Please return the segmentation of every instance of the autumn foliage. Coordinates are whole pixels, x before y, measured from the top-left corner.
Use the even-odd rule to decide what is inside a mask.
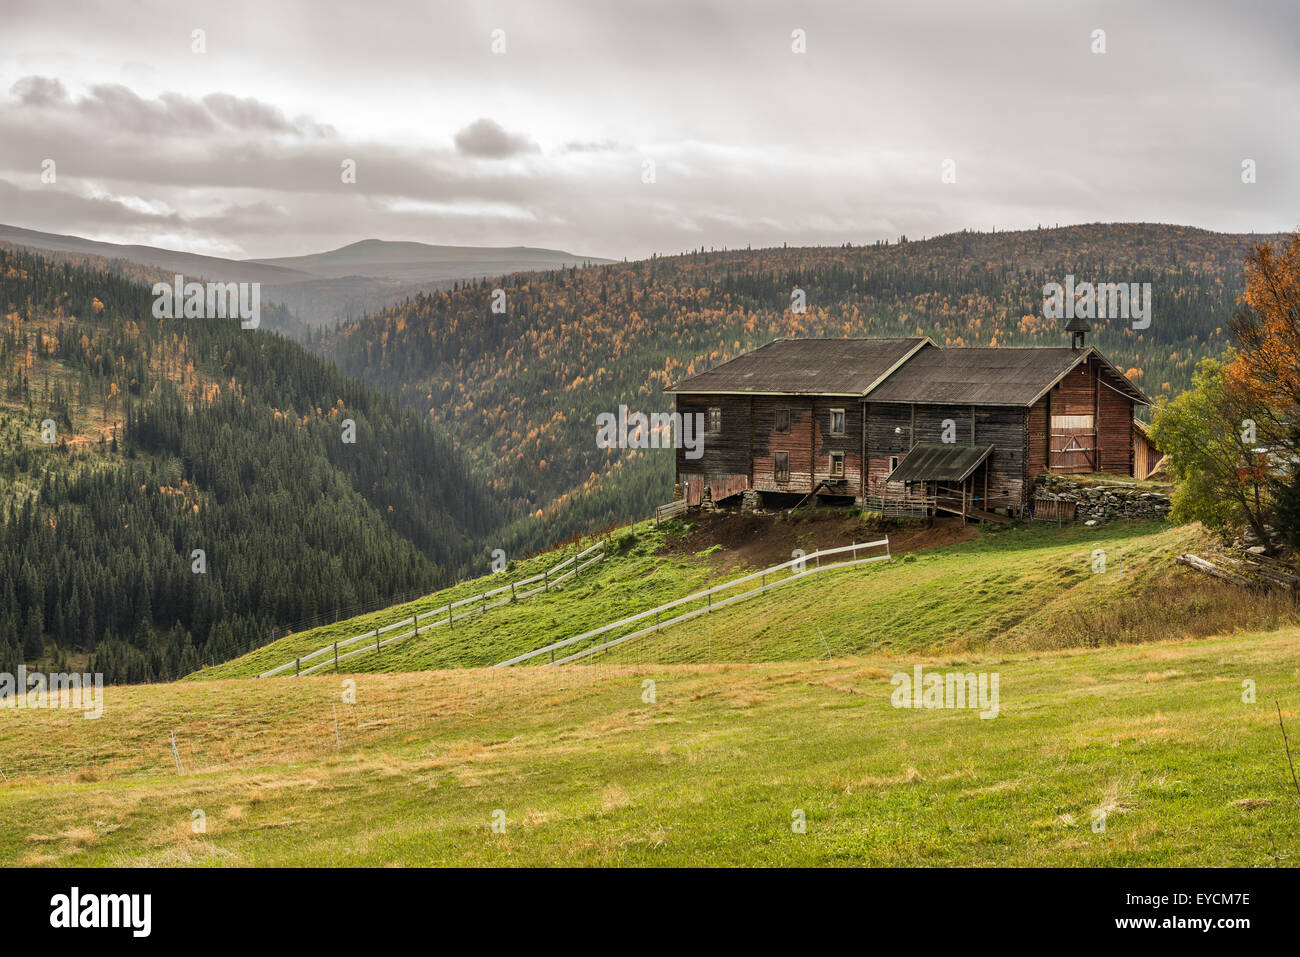
[[[1273,444],[1287,446],[1297,451],[1294,443],[1297,415],[1300,410],[1300,232],[1295,232],[1280,251],[1269,245],[1259,246],[1246,261],[1246,286],[1240,300],[1241,307],[1231,323],[1241,349],[1229,369],[1230,379],[1245,391],[1259,411]]]

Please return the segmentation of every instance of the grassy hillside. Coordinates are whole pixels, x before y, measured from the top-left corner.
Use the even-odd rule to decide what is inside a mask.
[[[1213,634],[1238,628],[1272,628],[1295,619],[1281,600],[1264,597],[1245,605],[1234,588],[1204,579],[1172,563],[1173,556],[1205,544],[1199,528],[1150,523],[1118,523],[1093,529],[1032,524],[961,531],[969,539],[937,549],[924,546],[954,538],[951,523],[929,531],[913,523],[875,525],[854,514],[822,511],[790,518],[717,516],[691,529],[676,521],[656,530],[650,522],[613,535],[609,558],[578,583],[385,648],[381,654],[354,657],[341,667],[350,673],[486,666],[789,558],[792,548],[815,549],[891,536],[896,560],[807,579],[608,651],[608,661],[643,662],[771,661],[886,652],[1088,646]],[[558,560],[554,556],[522,563],[509,573],[459,586],[413,603],[286,638],[194,677],[250,677],[319,647],[536,572]],[[1106,572],[1095,574],[1093,552],[1100,547],[1106,554]]]
[[[1151,327],[1137,331],[1121,320],[1097,320],[1090,340],[1152,396],[1177,394],[1188,384],[1197,359],[1223,351],[1241,280],[1243,259],[1255,244],[1278,238],[1151,224],[1095,224],[989,234],[969,232],[876,246],[710,251],[545,274],[519,275],[430,292],[347,325],[314,345],[352,374],[390,388],[414,409],[450,426],[463,439],[477,469],[518,520],[506,548],[534,547],[574,532],[642,517],[665,498],[672,479],[672,453],[606,451],[595,445],[595,415],[626,406],[648,412],[672,408],[665,386],[776,338],[804,336],[930,336],[943,345],[1062,345],[1064,322],[1043,318],[1042,287],[1072,274],[1082,281],[1151,282],[1153,299]],[[807,296],[807,312],[791,312],[791,293],[797,287]],[[490,308],[494,288],[506,293],[505,313]]]
[[[1299,803],[1287,770],[1272,697],[1278,696],[1294,742],[1300,722],[1300,634],[1294,628],[1270,633],[1066,652],[994,652],[937,658],[909,655],[761,664],[623,665],[361,676],[354,704],[343,704],[334,675],[290,681],[218,681],[107,689],[104,717],[91,722],[70,711],[0,711],[0,859],[3,865],[731,865],[1294,865],[1300,858]],[[910,710],[891,707],[891,675],[919,663],[933,669],[1000,674],[1000,714],[990,721],[969,710]],[[166,741],[174,730],[185,767],[179,776]],[[1241,701],[1246,678],[1259,689],[1256,704]],[[791,831],[797,810],[806,817],[806,834]],[[1104,833],[1091,828],[1097,810],[1106,811]],[[505,833],[490,828],[499,809]]]

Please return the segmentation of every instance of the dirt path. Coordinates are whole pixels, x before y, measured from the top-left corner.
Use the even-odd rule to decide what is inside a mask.
[[[692,557],[718,544],[722,549],[701,557],[719,572],[729,572],[745,566],[757,569],[788,561],[794,548],[800,548],[809,553],[819,549],[889,538],[891,555],[967,541],[979,535],[976,527],[964,524],[958,517],[934,519],[929,528],[919,519],[915,524],[899,525],[892,522],[870,521],[828,509],[791,515],[782,513],[758,514],[730,511],[696,514],[688,522],[695,527],[683,535],[674,537],[665,545],[664,552]]]

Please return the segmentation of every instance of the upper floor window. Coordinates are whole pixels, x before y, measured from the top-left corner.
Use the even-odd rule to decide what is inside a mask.
[[[719,407],[710,407],[707,412],[706,429],[706,433],[720,433],[722,430],[722,409]]]
[[[775,422],[774,431],[777,433],[786,434],[790,432],[791,420],[791,412],[789,408],[778,408],[775,412]]]
[[[845,435],[846,431],[845,422],[845,411],[842,409],[830,409],[830,434],[840,436]]]

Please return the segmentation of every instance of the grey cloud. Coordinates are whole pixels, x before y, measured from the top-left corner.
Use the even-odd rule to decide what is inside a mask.
[[[83,118],[104,129],[151,135],[174,135],[197,132],[210,132],[214,127],[210,113],[199,105],[177,94],[166,93],[155,100],[145,100],[129,88],[119,84],[100,84],[93,87],[88,95],[78,100],[75,106]]]
[[[11,92],[25,105],[38,107],[47,106],[62,102],[67,99],[67,91],[62,82],[55,78],[36,76],[28,76],[20,79],[11,87]]]
[[[538,147],[522,134],[511,134],[490,118],[481,118],[455,134],[454,140],[457,150],[464,155],[481,158],[499,159],[530,152],[535,152]]]
[[[37,182],[39,156],[58,159],[60,184],[0,205],[0,218],[33,228],[132,235],[145,242],[153,218],[160,234],[244,245],[251,256],[302,252],[372,236],[465,244],[541,245],[618,258],[697,247],[857,242],[975,228],[1143,219],[1235,230],[1287,229],[1300,206],[1300,125],[1285,122],[1300,94],[1294,47],[1300,9],[1280,3],[1252,6],[1250,16],[1206,0],[1157,0],[1141,5],[1085,0],[1068,8],[1018,0],[978,11],[958,0],[850,2],[755,0],[622,0],[617,4],[501,0],[440,4],[395,0],[381,18],[363,5],[337,5],[323,18],[307,0],[284,0],[274,21],[262,18],[266,0],[193,0],[190,20],[210,29],[207,59],[189,52],[187,28],[159,41],[152,8],[68,0],[10,3],[0,57],[0,175],[26,186]],[[1092,55],[1088,37],[1095,26],[1107,29],[1108,54]],[[509,54],[490,54],[489,31],[508,29]],[[358,162],[357,183],[341,184],[338,165],[346,157]],[[1258,161],[1259,182],[1243,185],[1239,165],[1247,157]],[[807,29],[808,53],[791,54],[790,32]],[[954,158],[958,182],[941,184],[938,164]],[[640,182],[645,158],[657,163],[657,183]],[[233,27],[259,22],[231,45]]]
[[[158,135],[214,134],[220,126],[239,131],[322,137],[333,135],[335,129],[305,116],[289,120],[279,108],[252,97],[241,97],[216,91],[196,100],[175,92],[165,92],[153,99],[145,99],[124,84],[104,83],[93,85],[87,94],[72,102],[63,83],[55,78],[34,75],[21,78],[11,87],[11,92],[23,105],[56,113],[72,104],[84,120],[106,131]]]
[[[129,228],[148,230],[175,228],[184,225],[183,217],[175,213],[160,213],[143,210],[109,196],[89,197],[50,185],[25,188],[0,178],[0,208],[5,211],[6,225],[25,226],[58,233],[75,233],[79,230],[88,232]]]
[[[288,122],[280,110],[251,98],[240,98],[226,93],[213,93],[204,97],[202,102],[211,114],[228,126],[244,130],[265,130],[277,132],[295,132],[296,128]]]

